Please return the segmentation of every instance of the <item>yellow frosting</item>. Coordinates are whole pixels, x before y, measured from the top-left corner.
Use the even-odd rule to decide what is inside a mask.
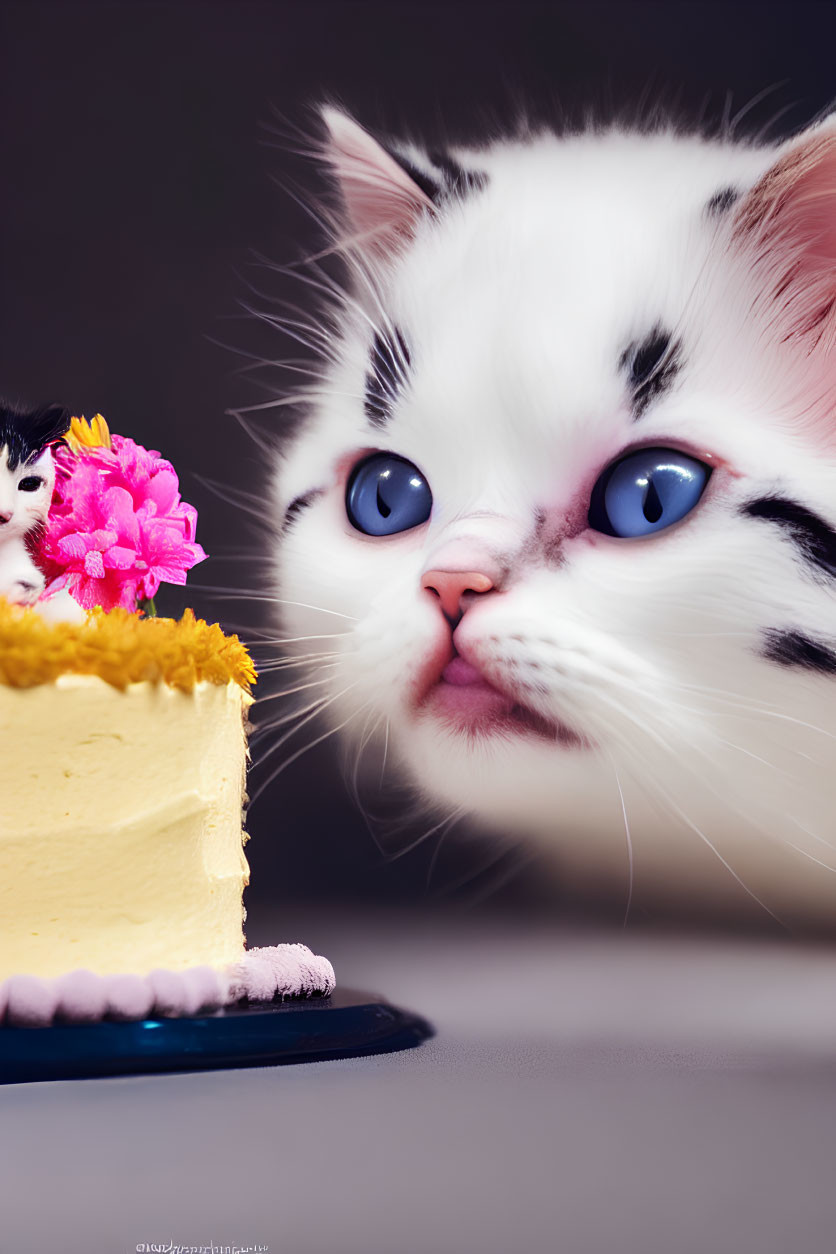
[[[198,620],[189,609],[180,620],[142,617],[119,608],[107,613],[95,609],[83,623],[48,622],[34,609],[24,609],[0,599],[0,683],[15,687],[29,687],[49,683],[65,673],[97,675],[118,689],[142,681],[163,682],[187,692],[201,681],[223,686],[232,680],[248,692],[257,674],[245,647],[236,636],[225,636],[220,627]]]
[[[206,963],[218,968],[236,960],[244,950],[242,892],[249,875],[242,842],[248,689],[255,672],[243,646],[187,613],[178,624],[164,619],[143,620],[121,611],[93,615],[82,625],[45,624],[36,613],[0,605],[0,796],[0,980],[16,972],[50,977],[82,966],[101,973],[146,972],[156,967],[176,970]]]

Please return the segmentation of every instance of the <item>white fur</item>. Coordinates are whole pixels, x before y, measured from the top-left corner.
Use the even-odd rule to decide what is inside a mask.
[[[35,528],[46,521],[53,493],[55,474],[51,450],[47,447],[33,460],[10,469],[7,450],[4,446],[0,451],[0,595],[13,602],[23,604],[34,604],[43,591],[45,585],[44,576],[35,564],[28,549],[26,539]],[[19,487],[22,480],[39,476],[41,485],[35,491],[24,491]]]
[[[739,517],[742,502],[781,491],[836,523],[836,432],[823,359],[786,339],[762,296],[765,272],[730,237],[732,214],[712,220],[704,206],[723,187],[751,188],[776,159],[777,151],[662,133],[639,135],[615,131],[565,138],[543,137],[455,155],[463,164],[488,173],[487,187],[415,220],[412,237],[384,263],[363,249],[348,254],[356,280],[342,310],[340,335],[330,342],[310,420],[283,453],[276,479],[276,518],[300,494],[321,490],[276,548],[276,588],[291,653],[320,655],[308,678],[322,682],[304,696],[329,700],[328,717],[354,745],[372,737],[429,802],[473,815],[487,827],[534,838],[552,853],[566,883],[616,892],[634,904],[661,899],[814,922],[836,921],[836,682],[821,675],[777,666],[759,656],[764,630],[790,627],[830,641],[836,637],[836,585],[802,567],[789,540],[772,525]],[[419,580],[454,543],[502,573],[501,590],[477,599],[458,631],[486,673],[541,712],[589,736],[596,749],[572,749],[527,736],[472,740],[410,710],[409,684],[447,626]],[[602,469],[622,451],[638,443],[679,446],[722,462],[694,514],[652,538],[621,542],[588,530],[560,539]],[[375,540],[352,529],[344,512],[345,475],[370,449],[390,449],[420,466],[434,494],[431,521],[402,535]],[[673,386],[636,424],[618,362],[624,348],[660,322],[682,340],[685,363]],[[411,380],[384,432],[371,429],[362,402],[373,327],[403,327],[412,348]],[[547,564],[534,538],[536,511],[543,510],[563,564]]]

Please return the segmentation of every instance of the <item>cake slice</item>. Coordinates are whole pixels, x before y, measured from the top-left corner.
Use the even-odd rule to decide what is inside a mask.
[[[39,1026],[54,1021],[189,1014],[240,999],[330,992],[335,983],[330,963],[297,944],[245,950],[243,894],[248,878],[243,821],[247,759],[247,716],[256,669],[240,640],[186,612],[179,621],[157,617],[153,598],[161,582],[184,582],[187,569],[206,556],[195,540],[196,511],[182,500],[171,463],[111,431],[99,415],[91,422],[66,419],[64,436],[32,455],[55,464],[55,488],[47,520],[28,540],[46,578],[45,596],[31,609],[0,600],[0,1025]]]
[[[0,816],[0,980],[16,972],[52,978],[78,966],[104,974],[228,966],[239,959],[244,950],[242,896],[249,874],[242,846],[247,714],[254,671],[243,644],[187,614],[180,621],[132,616],[123,610],[90,616],[82,625],[46,624],[34,610],[19,610],[0,603],[0,793],[4,799]]]

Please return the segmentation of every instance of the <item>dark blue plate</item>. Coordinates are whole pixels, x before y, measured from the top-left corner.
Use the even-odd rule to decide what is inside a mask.
[[[106,1021],[80,1025],[62,1024],[45,1028],[0,1027],[0,1083],[93,1077],[98,1076],[284,1064],[375,1054],[411,1048],[432,1035],[432,1026],[414,1013],[402,1010],[368,994],[340,988],[329,997],[235,1006],[192,1018],[150,1019],[133,1022]]]

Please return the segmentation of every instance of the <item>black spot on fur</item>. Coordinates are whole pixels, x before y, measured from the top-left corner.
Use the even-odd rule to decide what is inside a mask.
[[[836,653],[829,647],[797,631],[771,630],[765,633],[764,657],[781,665],[806,669],[825,674],[836,674]]]
[[[431,199],[434,204],[439,205],[452,196],[461,197],[472,191],[479,190],[487,184],[488,176],[483,172],[466,170],[447,153],[437,150],[427,154],[430,162],[434,168],[432,173],[427,172],[417,166],[406,156],[395,149],[386,148],[387,152],[401,167],[418,187]]]
[[[740,198],[740,191],[732,187],[726,187],[714,194],[705,206],[705,215],[710,218],[718,218],[724,215]]]
[[[461,196],[473,190],[480,190],[487,184],[488,178],[487,174],[483,172],[463,169],[448,153],[440,151],[434,151],[428,154],[432,164],[444,173],[446,190]]]
[[[403,388],[411,361],[408,347],[401,331],[395,330],[395,343],[377,333],[371,350],[370,367],[366,377],[365,412],[372,425],[378,428],[384,427],[390,416],[392,407]]]
[[[657,325],[642,342],[633,342],[622,355],[620,366],[628,370],[633,397],[634,418],[639,419],[651,403],[670,387],[681,366],[681,350],[679,344],[673,342],[671,334]]]
[[[777,524],[795,544],[803,558],[813,566],[831,576],[836,576],[836,532],[818,515],[793,500],[777,496],[771,496],[752,501],[742,507],[741,512],[746,516],[765,520]]]
[[[313,489],[294,500],[287,509],[285,513],[282,525],[282,533],[286,532],[302,512],[314,502],[318,497],[322,495],[322,489]]]
[[[396,151],[386,150],[408,175],[413,182],[435,203],[440,200],[444,190],[443,182],[435,180],[415,165],[406,157]]]
[[[8,465],[12,470],[38,457],[47,446],[58,442],[69,430],[71,418],[68,410],[58,405],[44,406],[31,411],[22,411],[0,404],[0,446],[8,449]]]

